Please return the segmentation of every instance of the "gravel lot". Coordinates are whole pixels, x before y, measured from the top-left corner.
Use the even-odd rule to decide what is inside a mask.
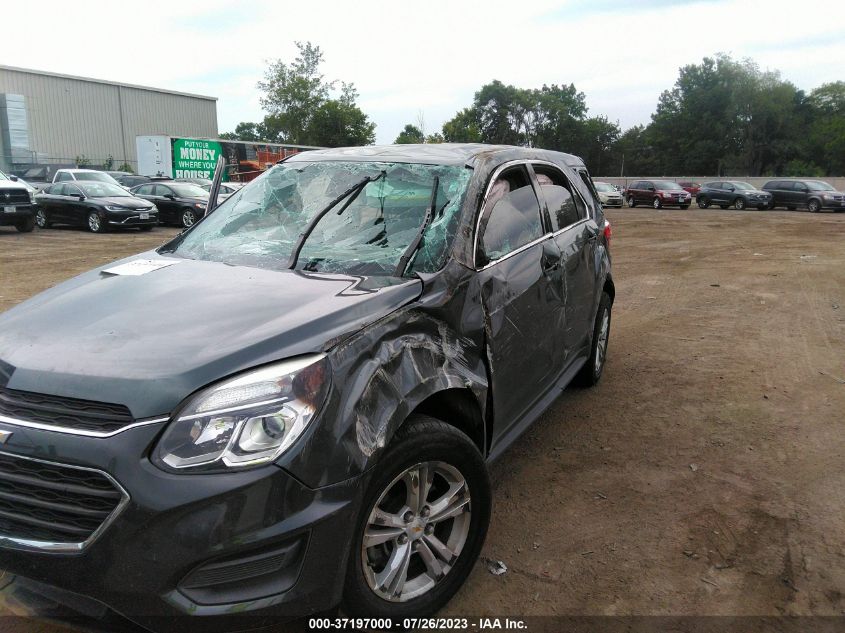
[[[845,615],[845,433],[845,214],[621,209],[608,212],[614,228],[613,255],[617,292],[608,363],[601,385],[592,390],[567,390],[553,408],[492,468],[495,488],[493,520],[481,562],[447,612],[454,615],[719,615]],[[93,235],[76,230],[48,230],[26,235],[0,228],[0,310],[92,266],[156,245],[176,231],[163,229],[144,234]],[[56,633],[55,627],[15,622],[13,633]],[[496,577],[486,569],[490,560],[503,560],[509,571]]]

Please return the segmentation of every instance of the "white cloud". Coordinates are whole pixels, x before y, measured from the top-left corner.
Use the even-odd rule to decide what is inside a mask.
[[[218,116],[221,131],[231,130],[237,122],[262,118],[256,85],[270,58],[292,59],[296,52],[294,40],[308,40],[320,45],[325,53],[325,76],[356,83],[362,109],[376,121],[379,142],[391,142],[406,122],[414,122],[422,109],[430,132],[470,102],[474,91],[494,78],[523,87],[537,87],[545,83],[573,83],[586,94],[591,114],[604,114],[626,127],[647,122],[661,91],[674,84],[679,67],[720,51],[755,59],[761,66],[781,70],[786,78],[807,91],[826,81],[844,79],[845,38],[838,38],[845,20],[845,4],[808,0],[801,3],[720,0],[675,3],[662,0],[645,0],[638,3],[535,0],[529,4],[500,0],[464,2],[429,1],[412,4],[379,0],[300,2],[257,0],[247,3],[218,0],[144,3],[144,10],[128,10],[119,3],[77,2],[39,2],[37,12],[23,2],[4,7],[4,24],[28,23],[28,28],[5,29],[1,63],[208,94],[219,97]]]

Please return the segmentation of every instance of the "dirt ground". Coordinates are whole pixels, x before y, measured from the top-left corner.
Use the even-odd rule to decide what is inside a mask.
[[[781,212],[609,210],[614,232],[612,255],[617,290],[607,366],[601,384],[592,390],[570,389],[493,468],[495,508],[483,558],[445,614],[457,615],[845,615],[845,433],[845,214]],[[3,228],[0,232],[0,310],[89,267],[159,244],[174,231],[100,236],[73,230],[47,230],[24,236]],[[59,630],[32,623],[14,633],[52,633]],[[488,571],[489,561],[504,561],[508,572],[497,577]]]

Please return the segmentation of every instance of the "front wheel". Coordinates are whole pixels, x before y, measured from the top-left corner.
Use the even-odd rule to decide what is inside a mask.
[[[185,209],[182,214],[181,218],[183,227],[188,228],[192,226],[197,220],[196,214],[193,210],[189,209]]]
[[[698,199],[697,203],[699,208],[703,209],[707,209],[710,205],[710,201],[705,197],[703,196]]]
[[[633,208],[637,206],[637,204],[633,196],[629,196],[627,199],[627,203],[629,207],[629,208]]]
[[[96,211],[91,211],[88,216],[87,221],[87,225],[89,230],[94,233],[101,233],[105,231],[104,226],[101,219],[99,215]]]
[[[819,211],[821,207],[820,202],[817,200],[810,200],[808,203],[808,209],[811,213],[815,213]]]
[[[744,210],[746,207],[746,200],[742,197],[737,197],[734,202],[734,205],[733,205],[736,210]]]
[[[654,209],[660,209],[662,206],[662,202],[659,197],[655,197],[653,200],[652,205]]]
[[[575,384],[584,387],[591,387],[598,383],[602,375],[606,359],[608,347],[611,321],[612,303],[611,297],[607,292],[603,292],[601,298],[594,325],[594,329],[590,356],[574,379]]]
[[[30,217],[18,223],[15,226],[18,231],[24,233],[32,232],[36,226],[36,222],[34,217]]]
[[[455,427],[430,417],[415,414],[405,422],[374,469],[353,534],[342,607],[343,611],[355,617],[389,618],[399,622],[404,618],[430,616],[445,605],[459,589],[470,572],[481,550],[489,524],[491,500],[489,477],[482,456],[470,439]]]

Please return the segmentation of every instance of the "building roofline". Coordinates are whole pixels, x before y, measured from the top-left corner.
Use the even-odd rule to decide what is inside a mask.
[[[217,101],[217,97],[153,87],[126,83],[94,78],[71,75],[47,71],[4,65],[0,65],[0,70],[4,70],[60,78],[123,87],[167,94],[197,98],[206,100]]]

